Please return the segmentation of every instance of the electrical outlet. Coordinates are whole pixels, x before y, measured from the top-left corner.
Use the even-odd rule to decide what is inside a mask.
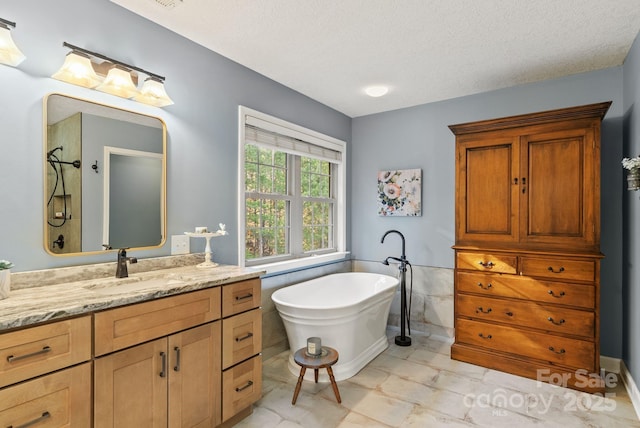
[[[171,235],[171,255],[188,254],[190,251],[190,240],[189,236],[185,235]]]

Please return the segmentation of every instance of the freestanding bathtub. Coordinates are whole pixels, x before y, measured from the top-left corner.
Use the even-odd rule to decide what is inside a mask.
[[[356,374],[388,346],[386,327],[391,303],[399,280],[391,276],[379,274],[354,272],[333,274],[303,282],[280,289],[273,293],[272,298],[285,326],[290,348],[289,361],[289,370],[298,377],[300,368],[293,360],[293,355],[297,350],[306,346],[308,337],[321,337],[322,345],[330,346],[339,352],[339,361],[332,367],[336,380],[344,380]],[[326,371],[320,370],[320,381],[329,381]],[[313,379],[313,371],[308,371],[304,379]]]

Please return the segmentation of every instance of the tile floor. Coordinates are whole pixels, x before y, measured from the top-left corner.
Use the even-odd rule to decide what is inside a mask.
[[[329,383],[304,382],[296,405],[290,405],[297,378],[287,368],[288,350],[264,362],[263,377],[263,398],[255,405],[253,414],[239,423],[237,427],[281,428],[298,427],[492,427],[524,428],[529,427],[640,427],[640,423],[622,382],[607,391],[607,397],[599,397],[456,361],[450,359],[450,344],[415,332],[411,335],[413,342],[412,347],[398,347],[392,341],[398,330],[390,328],[387,332],[391,345],[359,373],[350,379],[338,382],[343,404],[338,404]]]

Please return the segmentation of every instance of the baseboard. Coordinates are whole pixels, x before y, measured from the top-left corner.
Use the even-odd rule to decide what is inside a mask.
[[[600,364],[601,368],[608,372],[613,373],[620,374],[621,370],[621,360],[617,358],[614,358],[600,355]]]
[[[640,392],[635,382],[627,368],[624,361],[620,360],[620,375],[624,384],[636,413],[636,414],[640,419]]]

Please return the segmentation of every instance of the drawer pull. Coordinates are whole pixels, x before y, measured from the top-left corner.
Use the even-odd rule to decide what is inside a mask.
[[[159,374],[159,376],[163,378],[166,377],[166,353],[164,352],[160,352],[161,360],[161,371]]]
[[[488,335],[486,336],[482,334],[484,333],[479,333],[479,337],[483,338],[484,339],[492,339],[492,335]]]
[[[47,353],[51,351],[51,347],[48,346],[44,346],[41,350],[31,353],[19,356],[17,356],[11,355],[7,357],[7,361],[11,363],[20,360],[39,355]]]
[[[253,333],[249,332],[244,336],[235,338],[236,342],[239,342],[250,338],[253,337]]]
[[[547,348],[551,351],[557,354],[564,354],[566,352],[564,348],[562,348],[558,351],[555,350],[554,347],[550,346],[552,347]]]
[[[35,424],[40,422],[51,417],[51,415],[48,411],[44,411],[41,416],[33,420],[17,426],[15,428],[26,428],[35,425]],[[15,426],[11,425],[7,427],[10,428],[14,428],[14,427]]]
[[[562,290],[558,295],[554,294],[553,290],[549,290],[548,293],[550,295],[556,298],[560,298],[564,296],[565,294],[564,290],[563,292]]]
[[[176,364],[174,367],[174,371],[176,371],[176,372],[180,371],[180,348],[176,346],[175,348],[174,346],[174,350],[176,354]]]
[[[546,318],[552,323],[556,325],[561,325],[565,323],[565,320],[563,319],[558,320],[560,321],[556,321],[551,317]]]
[[[493,309],[489,308],[485,311],[482,307],[478,307],[476,310],[476,313],[482,313],[487,314],[491,312],[493,311],[491,310]]]
[[[248,381],[246,385],[243,386],[238,388],[239,387],[235,388],[236,393],[237,392],[240,392],[248,388],[253,385],[253,383],[252,381]]]
[[[237,301],[239,301],[253,298],[253,294],[252,293],[248,293],[248,294],[241,296],[236,296],[235,299]]]
[[[558,274],[564,272],[564,267],[561,267],[557,270],[556,270],[551,266],[549,266],[547,270],[553,273],[557,273]]]
[[[487,284],[486,288],[480,281],[477,285],[481,288],[485,290],[491,289],[492,285],[491,283]]]
[[[506,312],[506,315],[510,317],[514,316],[513,315],[513,312]]]
[[[491,269],[491,268],[496,265],[492,262],[491,261],[487,262],[480,261],[479,264],[485,268]]]

